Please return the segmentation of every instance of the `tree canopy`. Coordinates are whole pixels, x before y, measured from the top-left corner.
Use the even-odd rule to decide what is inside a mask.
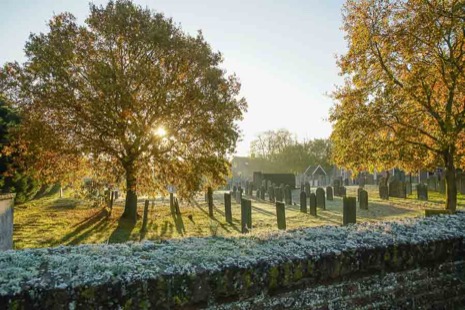
[[[446,209],[455,210],[457,189],[455,183],[456,166],[462,165],[465,121],[465,31],[465,2],[452,0],[347,0],[343,12],[343,26],[348,44],[348,52],[337,61],[346,82],[334,91],[333,96],[336,102],[329,116],[333,126],[332,140],[334,145],[333,154],[335,163],[356,170],[399,167],[411,171],[420,168],[431,168],[440,165],[445,167],[447,190]]]
[[[176,185],[181,196],[201,188],[207,180],[210,184],[219,184],[229,172],[226,156],[234,151],[239,132],[237,121],[241,119],[247,107],[245,99],[239,97],[240,85],[235,75],[227,76],[221,65],[223,59],[221,54],[213,51],[200,32],[195,36],[188,35],[170,19],[125,0],[116,0],[102,6],[90,5],[90,14],[83,25],[77,24],[75,17],[68,13],[56,15],[49,23],[48,33],[31,34],[25,48],[27,59],[25,63],[9,63],[4,66],[1,82],[5,92],[21,112],[26,124],[19,133],[25,149],[37,150],[32,162],[41,168],[54,172],[58,165],[47,165],[43,160],[46,154],[58,155],[69,166],[83,160],[98,173],[117,179],[124,175],[126,180],[127,196],[124,216],[136,220],[137,192],[164,191],[167,184]]]

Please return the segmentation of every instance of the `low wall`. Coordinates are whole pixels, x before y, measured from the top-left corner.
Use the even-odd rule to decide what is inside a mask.
[[[196,309],[200,308],[223,309],[328,309],[401,308],[405,309],[458,308],[465,305],[465,213],[382,223],[365,223],[343,227],[326,226],[250,237],[228,238],[190,238],[159,243],[148,242],[111,245],[91,245],[2,252],[0,256],[0,309],[34,308],[39,309],[92,309],[100,307],[106,309]]]
[[[13,210],[14,200],[15,194],[8,194],[6,195],[0,195],[0,251],[4,250],[8,250],[13,248]]]

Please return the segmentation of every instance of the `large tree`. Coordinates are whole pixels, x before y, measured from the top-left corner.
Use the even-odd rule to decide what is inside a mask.
[[[334,125],[332,136],[334,144],[333,154],[336,163],[356,170],[399,167],[412,171],[419,168],[430,168],[440,165],[445,166],[446,192],[446,209],[454,211],[457,203],[456,168],[462,159],[463,151],[465,120],[465,2],[453,0],[348,0],[344,6],[343,25],[349,50],[337,61],[346,82],[333,93],[336,103],[331,112],[330,118]]]
[[[28,141],[25,145],[46,151],[51,147],[53,152],[78,155],[98,167],[112,166],[114,171],[120,171],[126,178],[126,202],[123,216],[135,221],[137,217],[137,193],[156,189],[163,190],[168,183],[176,185],[181,195],[199,189],[205,181],[219,183],[228,172],[227,155],[233,151],[239,134],[238,123],[246,108],[246,101],[238,97],[240,86],[235,76],[227,76],[221,67],[222,55],[212,50],[200,32],[195,36],[186,35],[172,20],[125,0],[110,1],[106,6],[90,5],[90,14],[83,25],[79,25],[70,13],[58,14],[50,21],[48,33],[32,34],[25,48],[27,60],[24,64],[12,63],[4,65],[3,84],[6,92],[19,108],[28,126],[24,126],[19,136]]]

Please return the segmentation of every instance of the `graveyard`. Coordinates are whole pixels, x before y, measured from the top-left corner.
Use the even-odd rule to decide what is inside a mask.
[[[123,200],[116,201],[111,213],[108,207],[94,207],[90,201],[71,198],[59,198],[57,193],[15,207],[14,245],[16,249],[48,247],[62,245],[118,243],[128,241],[152,240],[156,241],[189,237],[202,237],[213,236],[226,237],[243,235],[241,231],[241,207],[233,198],[231,204],[232,222],[228,223],[225,216],[224,197],[225,189],[213,192],[213,216],[209,217],[207,201],[201,192],[190,202],[180,201],[180,215],[170,209],[168,197],[163,200],[159,198],[149,204],[147,227],[147,232],[141,232],[142,220],[133,225],[120,220],[123,209]],[[424,217],[425,209],[442,210],[445,198],[443,194],[430,190],[428,201],[417,200],[415,191],[405,199],[392,197],[387,200],[379,199],[378,186],[372,185],[365,185],[368,195],[368,210],[360,209],[358,200],[356,208],[356,223],[400,220],[405,218]],[[292,204],[285,204],[286,230],[322,226],[341,226],[343,222],[343,203],[341,197],[334,196],[333,200],[325,200],[325,209],[316,207],[317,216],[310,215],[310,202],[307,198],[307,212],[300,212],[300,189],[293,190]],[[252,200],[252,229],[246,236],[264,235],[278,231],[276,205],[268,200],[256,199],[255,190],[253,196],[243,196]],[[357,197],[358,186],[348,186],[346,196]],[[465,210],[465,195],[458,194],[458,210]],[[140,198],[138,205],[138,211],[141,216],[144,212],[144,199]],[[314,194],[317,188],[312,188]]]

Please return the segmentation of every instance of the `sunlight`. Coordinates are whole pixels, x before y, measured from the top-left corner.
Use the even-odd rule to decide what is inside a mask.
[[[164,127],[161,126],[159,127],[158,128],[154,130],[153,134],[157,136],[162,137],[166,136],[167,133]]]

